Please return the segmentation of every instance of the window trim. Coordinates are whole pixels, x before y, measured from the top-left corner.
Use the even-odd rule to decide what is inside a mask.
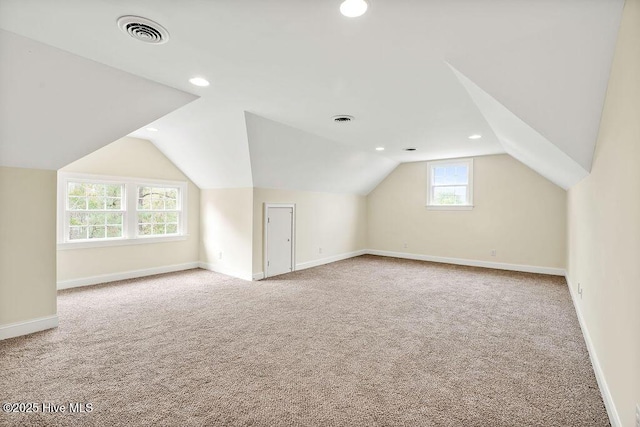
[[[473,183],[474,179],[473,168],[473,158],[459,158],[455,159],[451,159],[432,161],[427,162],[427,182],[426,207],[430,210],[443,210],[458,211],[471,210],[474,208],[473,195]],[[442,205],[433,203],[433,175],[434,167],[444,165],[467,165],[469,173],[469,178],[467,186],[467,204],[461,205]]]
[[[57,205],[57,249],[61,250],[116,246],[139,244],[146,244],[186,240],[188,236],[187,220],[188,216],[187,193],[188,185],[186,181],[173,181],[143,178],[66,172],[58,172]],[[124,217],[123,224],[123,237],[72,241],[67,240],[69,224],[66,220],[66,205],[68,182],[87,182],[101,184],[120,184],[124,186],[123,210],[118,212],[123,212]],[[178,234],[163,236],[137,236],[137,191],[139,186],[176,187],[180,188],[180,218]]]

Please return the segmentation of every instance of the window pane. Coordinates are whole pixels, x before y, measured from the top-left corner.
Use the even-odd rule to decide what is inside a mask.
[[[85,197],[80,197],[70,196],[68,202],[68,209],[71,210],[86,210],[87,204],[87,198]]]
[[[89,225],[104,225],[106,222],[106,214],[100,213],[92,213],[88,215],[88,221]]]
[[[452,186],[448,187],[433,187],[433,200],[434,204],[441,205],[462,205],[467,204],[466,196],[467,188],[466,186]]]
[[[138,209],[151,209],[152,191],[151,187],[138,187]]]
[[[88,221],[87,214],[83,213],[71,213],[70,216],[70,226],[78,226],[87,225]]]
[[[106,214],[106,223],[112,225],[120,225],[120,227],[123,223],[123,214],[121,213],[108,213],[110,214]]]
[[[157,210],[164,210],[165,208],[164,204],[164,200],[156,197],[155,196],[152,200],[152,209]]]
[[[86,194],[90,196],[101,195],[105,194],[104,193],[103,189],[104,190],[103,186],[99,184],[86,183],[82,185],[86,186],[85,187]]]
[[[71,196],[82,196],[86,195],[84,185],[83,185],[79,183],[69,183],[68,186],[68,195]]]
[[[176,188],[168,188],[166,192],[166,198],[171,199],[177,199],[178,193],[178,189]]]
[[[122,199],[118,198],[108,197],[110,198],[106,198],[106,209],[109,210],[120,210],[121,208],[121,200]]]
[[[138,209],[141,210],[146,210],[151,209],[151,199],[150,197],[146,197],[142,199],[138,199]]]
[[[179,188],[173,187],[150,187],[142,186],[138,188],[138,210],[154,210],[158,211],[165,210],[173,210],[177,209],[177,200],[179,196]]]
[[[155,223],[165,223],[166,221],[166,213],[161,212],[157,212],[152,214],[152,222]]]
[[[468,165],[446,165],[444,166],[437,166],[433,168],[433,185],[468,185]]]
[[[122,237],[122,226],[118,225],[116,226],[108,226],[106,227],[107,233],[107,238],[118,238]]]
[[[87,237],[87,228],[85,227],[70,227],[69,232],[69,240],[75,240],[86,239]]]
[[[88,229],[88,237],[89,239],[98,238],[105,238],[106,236],[106,227],[104,226],[89,226]]]
[[[142,212],[138,214],[138,222],[141,223],[149,223],[152,221],[153,213],[149,212]]]
[[[175,212],[170,212],[166,214],[166,221],[170,223],[177,223],[178,221],[178,214]]]
[[[92,196],[88,198],[88,209],[91,210],[104,210],[105,208],[105,198],[96,196]]]
[[[152,225],[150,224],[140,223],[138,226],[138,234],[141,235],[145,236],[148,235],[152,235]]]
[[[123,202],[123,184],[75,183],[71,181],[68,185],[68,210],[121,210]]]
[[[138,215],[138,235],[145,236],[155,235],[178,234],[179,230],[179,213],[175,212],[159,212],[140,212]]]
[[[106,194],[104,194],[108,197],[116,198],[120,199],[122,196],[122,186],[120,185],[107,185],[106,188]]]
[[[100,212],[106,210],[121,211],[123,206],[124,184],[107,184],[80,182],[69,182],[67,188],[67,199],[69,224],[69,240],[77,240],[113,238],[122,238],[123,234],[124,212],[110,213]]]

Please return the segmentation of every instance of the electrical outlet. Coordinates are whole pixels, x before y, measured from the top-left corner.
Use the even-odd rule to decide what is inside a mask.
[[[220,259],[221,261],[222,257],[222,251],[220,251],[218,255],[218,259]]]
[[[491,252],[491,256],[494,257],[497,255],[497,251],[494,249],[492,249]]]
[[[409,243],[405,242],[404,241],[403,248],[408,248],[408,244]]]
[[[636,407],[636,411],[635,415],[636,415],[635,419],[635,423],[636,427],[640,427],[640,404],[637,404]]]
[[[320,246],[319,250],[319,254],[322,254],[323,252],[323,250]]]
[[[578,282],[578,294],[580,297],[580,299],[582,299],[583,289],[580,282]]]

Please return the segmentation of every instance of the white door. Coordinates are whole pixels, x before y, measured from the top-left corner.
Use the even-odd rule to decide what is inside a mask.
[[[294,245],[293,238],[294,216],[294,211],[293,207],[277,207],[267,206],[266,213],[267,224],[266,225],[266,276],[269,277],[293,271],[293,263]]]

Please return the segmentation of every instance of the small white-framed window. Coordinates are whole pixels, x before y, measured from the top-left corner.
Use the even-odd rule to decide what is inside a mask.
[[[181,182],[58,172],[58,249],[66,249],[156,242],[185,239],[187,234],[187,182]]]
[[[455,210],[468,210],[473,208],[473,159],[452,159],[454,160],[433,161],[427,163],[428,174],[427,183],[427,208],[432,209]]]

